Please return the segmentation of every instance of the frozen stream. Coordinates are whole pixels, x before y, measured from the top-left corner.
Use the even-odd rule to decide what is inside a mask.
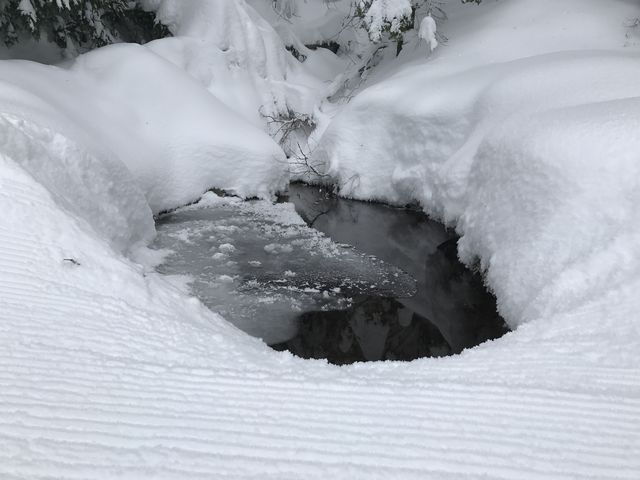
[[[162,216],[157,223],[158,236],[153,246],[168,252],[158,270],[162,273],[178,276],[176,281],[188,284],[192,292],[209,307],[243,330],[271,344],[289,340],[298,334],[298,316],[305,311],[342,309],[349,306],[354,298],[365,295],[407,297],[417,292],[414,279],[396,267],[354,249],[349,245],[337,244],[306,224],[296,213],[292,204],[261,201],[243,202],[234,197],[220,197],[209,191],[199,203]]]
[[[168,252],[158,270],[184,284],[209,307],[243,330],[280,350],[288,350],[305,358],[324,358],[339,364],[365,360],[400,359],[447,355],[501,335],[506,331],[503,321],[496,313],[494,299],[484,290],[481,280],[458,263],[455,252],[455,235],[418,212],[336,198],[319,188],[293,184],[288,197],[274,205],[265,201],[243,202],[233,197],[222,197],[210,192],[197,204],[163,215],[157,222],[158,235],[154,247]]]

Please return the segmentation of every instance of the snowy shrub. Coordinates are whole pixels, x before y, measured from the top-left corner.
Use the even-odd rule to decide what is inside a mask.
[[[287,156],[291,156],[293,151],[302,150],[299,146],[299,135],[306,139],[315,128],[316,123],[312,115],[303,113],[296,112],[290,109],[285,113],[279,113],[275,115],[266,114],[262,108],[259,113],[267,122],[269,128],[269,132],[272,136],[283,148]],[[298,142],[298,148],[294,147]]]
[[[444,2],[440,0],[356,0],[354,10],[355,16],[361,19],[371,41],[375,43],[381,42],[387,37],[398,44],[398,54],[402,47],[405,32],[412,30],[416,27],[416,19],[420,20],[418,27],[420,38],[426,41],[432,51],[438,44],[436,37],[436,20],[442,19],[446,17],[441,7]],[[460,0],[464,3],[481,3],[481,0]]]
[[[152,39],[167,36],[169,32],[164,26],[156,22],[154,14],[141,9],[137,2],[125,0],[0,0],[0,40],[7,46],[12,46],[26,38],[42,39],[53,43],[62,49],[76,51],[85,51],[121,40],[143,43]]]
[[[419,32],[419,38],[427,42],[431,51],[435,49],[438,45],[438,42],[436,36],[437,31],[436,27],[436,23],[434,19],[429,15],[425,16],[420,25]]]
[[[382,38],[383,33],[387,32],[391,38],[399,38],[403,32],[413,28],[415,9],[410,0],[360,0],[356,6],[356,15],[363,19],[371,40],[378,43]]]

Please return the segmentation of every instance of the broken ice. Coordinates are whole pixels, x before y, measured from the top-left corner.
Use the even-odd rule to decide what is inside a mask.
[[[214,311],[218,312],[239,328],[270,343],[284,341],[295,335],[297,326],[295,319],[303,312],[312,310],[347,308],[351,297],[364,294],[399,297],[409,297],[415,293],[415,280],[400,269],[371,256],[335,243],[319,232],[307,226],[296,213],[292,204],[272,204],[266,201],[244,202],[234,197],[221,197],[209,192],[198,204],[162,216],[157,224],[158,235],[153,247],[172,251],[158,268],[161,273],[189,275],[192,292]]]

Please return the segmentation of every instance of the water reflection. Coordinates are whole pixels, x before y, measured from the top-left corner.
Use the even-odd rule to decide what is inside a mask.
[[[326,358],[336,364],[387,359],[408,360],[421,357],[448,355],[502,335],[508,330],[496,310],[495,298],[485,290],[480,276],[465,268],[457,259],[455,234],[417,211],[391,208],[383,205],[345,200],[333,196],[321,188],[292,184],[287,200],[294,203],[298,212],[308,224],[325,233],[335,241],[349,244],[401,268],[417,280],[417,294],[410,298],[383,298],[372,296],[360,296],[347,310],[306,312],[298,317],[298,334],[290,340],[272,346],[277,349],[286,350],[305,358]]]
[[[407,308],[396,299],[370,297],[357,300],[351,308],[341,311],[319,312],[308,312],[299,317],[298,335],[289,341],[271,346],[277,350],[288,350],[295,354],[304,358],[326,358],[329,362],[340,365],[359,361],[408,360],[425,357],[442,356],[453,353],[450,346],[435,326],[425,318]]]

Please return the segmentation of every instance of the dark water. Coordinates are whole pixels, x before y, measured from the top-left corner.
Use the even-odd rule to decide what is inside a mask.
[[[457,262],[456,235],[417,211],[337,198],[321,188],[292,184],[289,195],[275,205],[266,201],[243,202],[239,199],[208,193],[199,204],[163,215],[156,224],[158,234],[153,246],[166,252],[158,270],[189,290],[211,309],[242,330],[263,340],[277,350],[287,350],[303,358],[325,358],[336,364],[382,360],[410,360],[423,357],[450,355],[504,334],[507,330],[496,312],[495,300],[484,288],[481,278]]]
[[[484,287],[481,277],[467,269],[457,259],[455,234],[417,211],[337,198],[322,188],[296,184],[290,186],[289,196],[281,200],[294,203],[297,211],[309,225],[327,235],[336,242],[352,245],[361,251],[395,265],[415,278],[418,292],[409,298],[403,298],[374,295],[360,295],[353,297],[347,309],[307,311],[297,317],[296,335],[285,341],[270,345],[277,350],[287,350],[302,358],[325,358],[332,363],[343,364],[361,361],[394,360],[410,360],[423,357],[450,355],[503,335],[508,331],[502,318],[497,314],[495,299]]]

